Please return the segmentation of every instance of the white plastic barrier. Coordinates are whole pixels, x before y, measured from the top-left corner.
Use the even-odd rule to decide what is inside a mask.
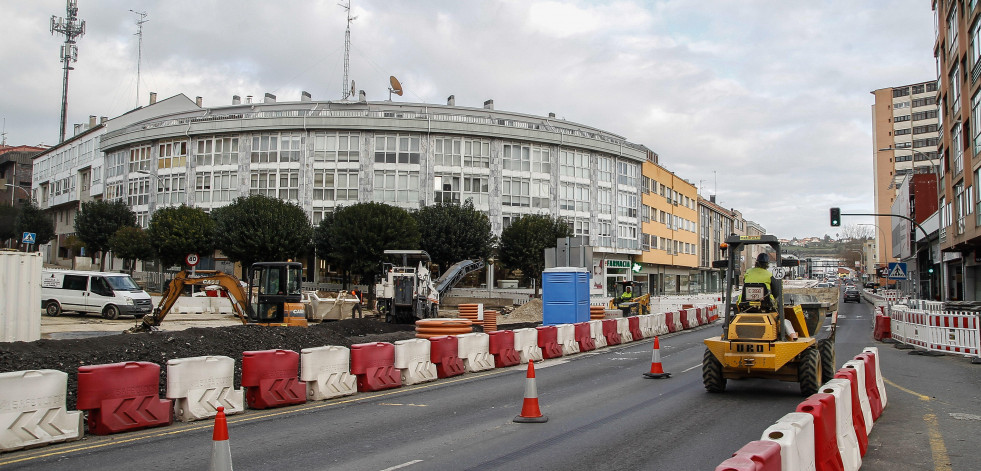
[[[820,392],[830,394],[835,397],[836,413],[836,434],[838,445],[845,471],[855,471],[860,469],[862,462],[857,438],[852,419],[852,411],[850,381],[843,379],[832,379],[820,388]]]
[[[781,471],[815,471],[816,465],[814,427],[814,418],[810,413],[793,412],[785,415],[764,431],[761,440],[766,440],[778,443],[781,448]]]
[[[323,400],[355,394],[357,390],[356,383],[356,376],[350,373],[350,351],[347,347],[339,346],[324,346],[302,349],[300,357],[300,380],[306,382],[307,396],[308,400],[313,401]]]
[[[673,320],[675,331],[680,331],[684,330],[683,323],[682,325],[681,319],[684,314],[684,311],[674,311]]]
[[[602,320],[589,320],[590,328],[590,334],[594,341],[595,346],[598,350],[598,348],[606,347],[608,344],[605,337],[603,333],[602,324]]]
[[[66,411],[67,373],[55,370],[29,370],[23,371],[0,373],[0,390],[3,394],[0,398],[0,451],[5,452],[45,444],[76,440],[82,437],[84,432],[82,411]]]
[[[663,312],[661,313],[653,314],[653,319],[654,335],[664,335],[670,332],[669,331],[666,321],[666,316]]]
[[[887,402],[886,390],[884,384],[881,373],[881,365],[880,367],[881,358],[878,353],[878,347],[867,347],[863,349],[863,353],[871,353],[875,358],[876,371],[875,372],[876,383],[881,403],[883,409],[885,409]]]
[[[413,339],[395,341],[395,352],[394,367],[400,371],[403,385],[409,385],[437,380],[437,368],[431,361],[431,342],[426,339]]]
[[[543,360],[542,350],[538,345],[538,334],[537,329],[531,328],[520,329],[514,330],[514,348],[519,354],[521,363],[527,363],[530,359],[537,362]]]
[[[617,331],[619,335],[621,340],[621,344],[627,343],[633,341],[632,335],[629,328],[629,318],[617,318]]]
[[[217,416],[217,407],[224,407],[226,416],[244,411],[244,389],[234,389],[234,360],[226,356],[203,356],[167,360],[167,398],[173,399],[175,417],[181,421],[191,421],[211,418]]]
[[[469,333],[457,335],[458,345],[458,357],[463,360],[466,372],[474,372],[492,369],[495,367],[494,358],[489,352],[489,334],[479,332],[477,333]]]
[[[557,341],[561,347],[563,355],[567,355],[580,353],[580,348],[575,336],[575,326],[572,324],[561,324],[557,326]]]
[[[644,338],[648,338],[654,335],[652,319],[653,319],[653,314],[647,314],[639,316],[640,321],[640,328],[642,335],[643,333]]]
[[[857,360],[850,360],[843,365],[843,368],[848,368],[855,369],[857,373],[857,388],[860,406],[865,424],[866,434],[871,433],[873,426],[873,419],[871,410],[871,406],[865,386],[865,366],[863,361]]]

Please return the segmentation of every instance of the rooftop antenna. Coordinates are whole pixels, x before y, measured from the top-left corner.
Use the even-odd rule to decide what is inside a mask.
[[[6,137],[7,133],[5,131],[5,118],[3,118],[2,130],[0,130],[0,146],[6,146]]]
[[[78,9],[76,0],[66,0],[66,18],[57,17],[53,15],[50,20],[50,30],[52,34],[58,33],[65,36],[65,41],[61,48],[61,60],[64,64],[63,89],[60,128],[60,142],[65,141],[67,114],[67,99],[69,75],[69,71],[73,69],[70,64],[77,61],[77,51],[76,40],[85,34],[85,21],[79,21],[77,15]]]
[[[347,26],[345,34],[344,71],[343,69],[342,92],[342,99],[346,99],[350,96],[354,94],[354,85],[353,81],[349,81],[349,65],[350,43],[350,28],[351,22],[358,18],[351,16],[350,0],[348,0],[346,4],[337,4],[346,10],[347,16]],[[350,82],[350,89],[347,88]]]
[[[130,9],[129,11],[139,16],[139,18],[136,22],[138,29],[136,34],[139,38],[138,43],[138,66],[137,73],[136,96],[136,106],[139,107],[139,103],[140,93],[139,93],[141,73],[141,65],[143,28],[143,24],[150,21],[146,19],[147,13]]]
[[[402,96],[403,92],[402,85],[395,76],[390,76],[390,83],[391,87],[389,89],[390,94],[389,97],[389,101],[392,100],[391,96],[393,92],[397,95]]]

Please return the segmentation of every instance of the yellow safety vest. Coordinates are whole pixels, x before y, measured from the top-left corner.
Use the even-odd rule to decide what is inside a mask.
[[[744,278],[744,283],[764,283],[768,291],[772,293],[771,284],[772,275],[768,270],[763,268],[753,267],[746,271]]]

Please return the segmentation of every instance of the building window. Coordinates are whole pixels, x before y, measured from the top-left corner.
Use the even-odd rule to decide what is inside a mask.
[[[634,187],[638,186],[639,170],[639,166],[630,162],[618,161],[617,163],[618,177],[618,184]]]
[[[589,212],[589,185],[579,184],[562,183],[560,186],[560,191],[559,206],[561,210],[565,210],[585,212]]]
[[[150,146],[146,145],[130,149],[129,162],[129,172],[135,172],[140,171],[144,172],[149,170]]]
[[[305,142],[305,139],[302,134],[298,132],[293,133],[287,132],[282,133],[272,133],[253,136],[250,159],[252,163],[273,163],[300,162]]]
[[[392,169],[390,170],[380,170],[374,172],[374,197],[376,201],[406,203],[417,203],[419,199],[419,171],[408,171],[401,169]]]
[[[314,169],[313,195],[313,199],[324,201],[357,201],[358,197],[359,176],[357,170],[353,169],[344,170],[326,169]]]
[[[123,175],[126,169],[126,151],[118,151],[109,154],[107,157],[106,167],[107,165],[106,174],[106,178]]]
[[[954,125],[951,131],[951,143],[952,147],[951,151],[953,155],[953,165],[952,174],[959,174],[963,169],[963,145],[961,124],[958,123]]]
[[[197,140],[197,150],[195,155],[195,159],[197,166],[225,165],[237,165],[238,161],[239,141],[238,137],[209,137]]]
[[[618,206],[618,215],[625,217],[632,217],[636,218],[637,216],[638,199],[636,194],[634,194],[623,192],[618,192],[617,198]]]
[[[162,175],[157,178],[157,187],[156,202],[160,205],[176,205],[186,203],[185,191],[186,187],[186,178],[185,174],[175,174],[171,175]]]
[[[613,159],[606,157],[597,157],[597,169],[598,181],[603,182],[612,182],[613,168]]]
[[[910,94],[910,90],[907,86],[902,88],[894,88],[893,91],[893,97],[896,98],[904,96],[908,96]]]
[[[958,8],[955,7],[950,9],[951,10],[947,18],[947,31],[946,36],[948,55],[951,56],[956,56],[956,52],[958,37],[960,26],[958,23]]]
[[[503,167],[505,170],[528,171],[539,173],[551,173],[551,156],[549,148],[543,146],[523,144],[505,144],[503,147]]]
[[[972,144],[973,154],[977,155],[981,154],[981,90],[972,96],[971,126]]]
[[[175,168],[177,169],[186,168],[187,158],[187,141],[166,141],[159,143],[158,150],[157,169],[164,169]]]
[[[461,166],[462,160],[462,140],[458,138],[436,138],[434,145],[434,164],[442,166],[453,166],[457,167]]]
[[[911,128],[908,128],[904,129],[896,129],[895,131],[895,135],[897,136],[902,135],[906,135],[911,134],[912,130]]]
[[[461,177],[449,175],[436,175],[434,179],[435,203],[460,203],[461,184],[460,183]]]
[[[612,189],[599,187],[596,192],[596,212],[606,215],[612,214]]]
[[[903,115],[899,116],[895,116],[893,119],[894,122],[901,122],[910,121],[911,116],[907,115]]]
[[[281,169],[270,170],[255,170],[251,172],[251,179],[250,194],[259,194],[284,200],[297,202],[299,198],[299,170],[295,169]]]
[[[360,134],[356,133],[332,132],[315,132],[313,135],[314,142],[313,157],[314,161],[345,162],[358,162],[360,158],[359,144]]]
[[[228,202],[232,200],[232,189],[236,186],[237,176],[237,172],[233,171],[221,171],[207,172],[197,171],[195,179],[195,203]]]
[[[589,219],[581,217],[565,217],[564,219],[572,232],[573,236],[589,236]]]
[[[949,92],[950,96],[949,100],[952,114],[957,114],[960,110],[960,92],[961,88],[960,83],[960,75],[959,62],[955,62],[953,69],[950,73],[950,87]]]
[[[379,135],[375,137],[375,163],[401,163],[418,164],[420,160],[420,138],[411,136],[398,134],[399,135]]]
[[[149,194],[150,188],[149,177],[145,178],[141,178],[129,181],[127,190],[127,203],[130,207],[137,206],[147,205],[149,201]]]
[[[589,154],[576,150],[559,150],[560,168],[560,174],[563,176],[588,179],[590,171],[589,160]]]

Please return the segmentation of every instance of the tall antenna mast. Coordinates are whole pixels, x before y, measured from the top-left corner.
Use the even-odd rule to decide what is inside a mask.
[[[347,16],[347,26],[345,34],[345,41],[344,64],[342,87],[342,99],[347,99],[353,92],[350,87],[349,80],[349,65],[350,43],[350,28],[351,22],[358,18],[351,16],[350,0],[348,0],[346,4],[337,4],[346,10]]]
[[[138,44],[138,66],[137,73],[136,96],[136,106],[139,107],[139,101],[140,95],[139,90],[140,86],[141,70],[142,42],[143,32],[142,34],[143,24],[150,21],[146,19],[147,13],[133,10],[131,9],[130,11],[139,16],[139,20],[137,20],[138,32],[135,34],[139,37]]]
[[[77,47],[74,41],[85,34],[85,21],[78,21],[77,14],[77,0],[66,0],[66,18],[52,16],[50,22],[50,30],[52,34],[58,33],[65,36],[65,41],[61,49],[61,59],[64,68],[60,129],[60,142],[65,141],[67,114],[67,100],[69,73],[72,68],[71,63],[77,61]]]

